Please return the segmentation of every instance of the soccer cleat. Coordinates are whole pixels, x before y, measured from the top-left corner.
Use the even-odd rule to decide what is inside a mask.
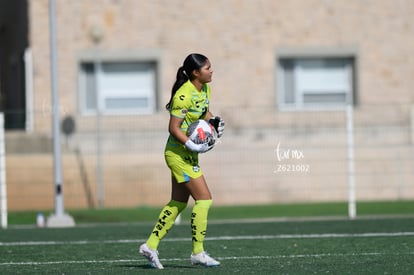
[[[219,266],[220,264],[220,262],[209,256],[207,252],[204,251],[195,255],[193,253],[191,256],[191,261],[192,265],[202,265],[208,267],[212,267]]]
[[[158,252],[157,250],[153,250],[148,247],[146,243],[145,243],[140,246],[139,251],[140,254],[147,258],[151,265],[153,267],[157,269],[162,269],[164,268],[162,264],[160,262],[158,256]]]

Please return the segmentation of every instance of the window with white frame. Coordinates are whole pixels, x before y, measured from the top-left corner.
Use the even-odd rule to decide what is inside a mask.
[[[157,91],[156,78],[157,66],[156,62],[126,61],[104,61],[98,62],[94,61],[80,62],[80,100],[82,114],[92,114],[97,112],[98,107],[101,114],[150,114],[156,112],[156,97]]]
[[[278,63],[278,102],[281,109],[303,110],[310,109],[332,109],[341,108],[350,102],[353,102],[354,94],[354,58],[350,57],[326,57],[321,58],[317,57],[299,58],[290,57],[288,58],[279,58]]]

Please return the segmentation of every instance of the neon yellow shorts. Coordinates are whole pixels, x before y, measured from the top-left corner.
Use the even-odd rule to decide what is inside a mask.
[[[198,163],[198,153],[191,152],[182,147],[171,148],[167,146],[165,150],[165,160],[167,164],[171,171],[172,175],[176,179],[178,183],[188,182],[191,178],[195,179],[203,175]]]

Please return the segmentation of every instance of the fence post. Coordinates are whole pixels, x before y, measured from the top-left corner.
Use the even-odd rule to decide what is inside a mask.
[[[354,219],[356,216],[356,207],[355,184],[355,174],[354,151],[354,136],[353,113],[353,108],[352,104],[348,104],[346,110],[346,120],[347,128],[346,126],[347,134],[347,153],[348,159],[347,157],[348,167],[348,215],[350,219]]]
[[[7,200],[6,177],[6,173],[5,150],[5,146],[4,123],[4,114],[0,112],[0,189],[1,211],[1,227],[3,228],[7,228],[8,224],[8,219],[7,214],[8,216],[7,205]]]
[[[412,105],[411,108],[411,143],[414,144],[414,105]]]
[[[57,59],[56,36],[56,7],[55,0],[49,0],[50,31],[51,71],[51,81],[52,103],[52,121],[53,143],[53,151],[54,171],[53,171],[55,187],[55,213],[49,216],[47,220],[47,227],[69,227],[75,225],[74,220],[72,217],[64,212],[63,193],[63,180],[61,162],[60,126],[59,105],[59,99],[57,73]]]

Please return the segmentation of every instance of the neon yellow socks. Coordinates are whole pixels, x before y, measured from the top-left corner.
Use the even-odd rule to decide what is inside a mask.
[[[212,200],[196,200],[193,208],[191,220],[192,236],[192,249],[193,254],[197,254],[204,251],[203,242],[205,238],[207,227],[207,222],[208,212],[210,207],[212,203]]]
[[[159,243],[163,239],[174,224],[175,220],[179,213],[183,211],[187,204],[182,202],[171,200],[162,210],[159,216],[158,222],[156,224],[151,234],[146,242],[150,249],[157,250]],[[192,238],[192,253],[197,254],[204,251],[203,243],[205,238],[207,227],[207,220],[209,209],[212,203],[212,200],[196,200],[192,212],[191,220]]]
[[[183,211],[187,204],[183,202],[179,202],[172,199],[162,210],[159,216],[158,222],[156,224],[153,230],[146,243],[147,243],[148,247],[156,251],[160,242],[165,236],[174,224],[175,220],[179,213]]]

